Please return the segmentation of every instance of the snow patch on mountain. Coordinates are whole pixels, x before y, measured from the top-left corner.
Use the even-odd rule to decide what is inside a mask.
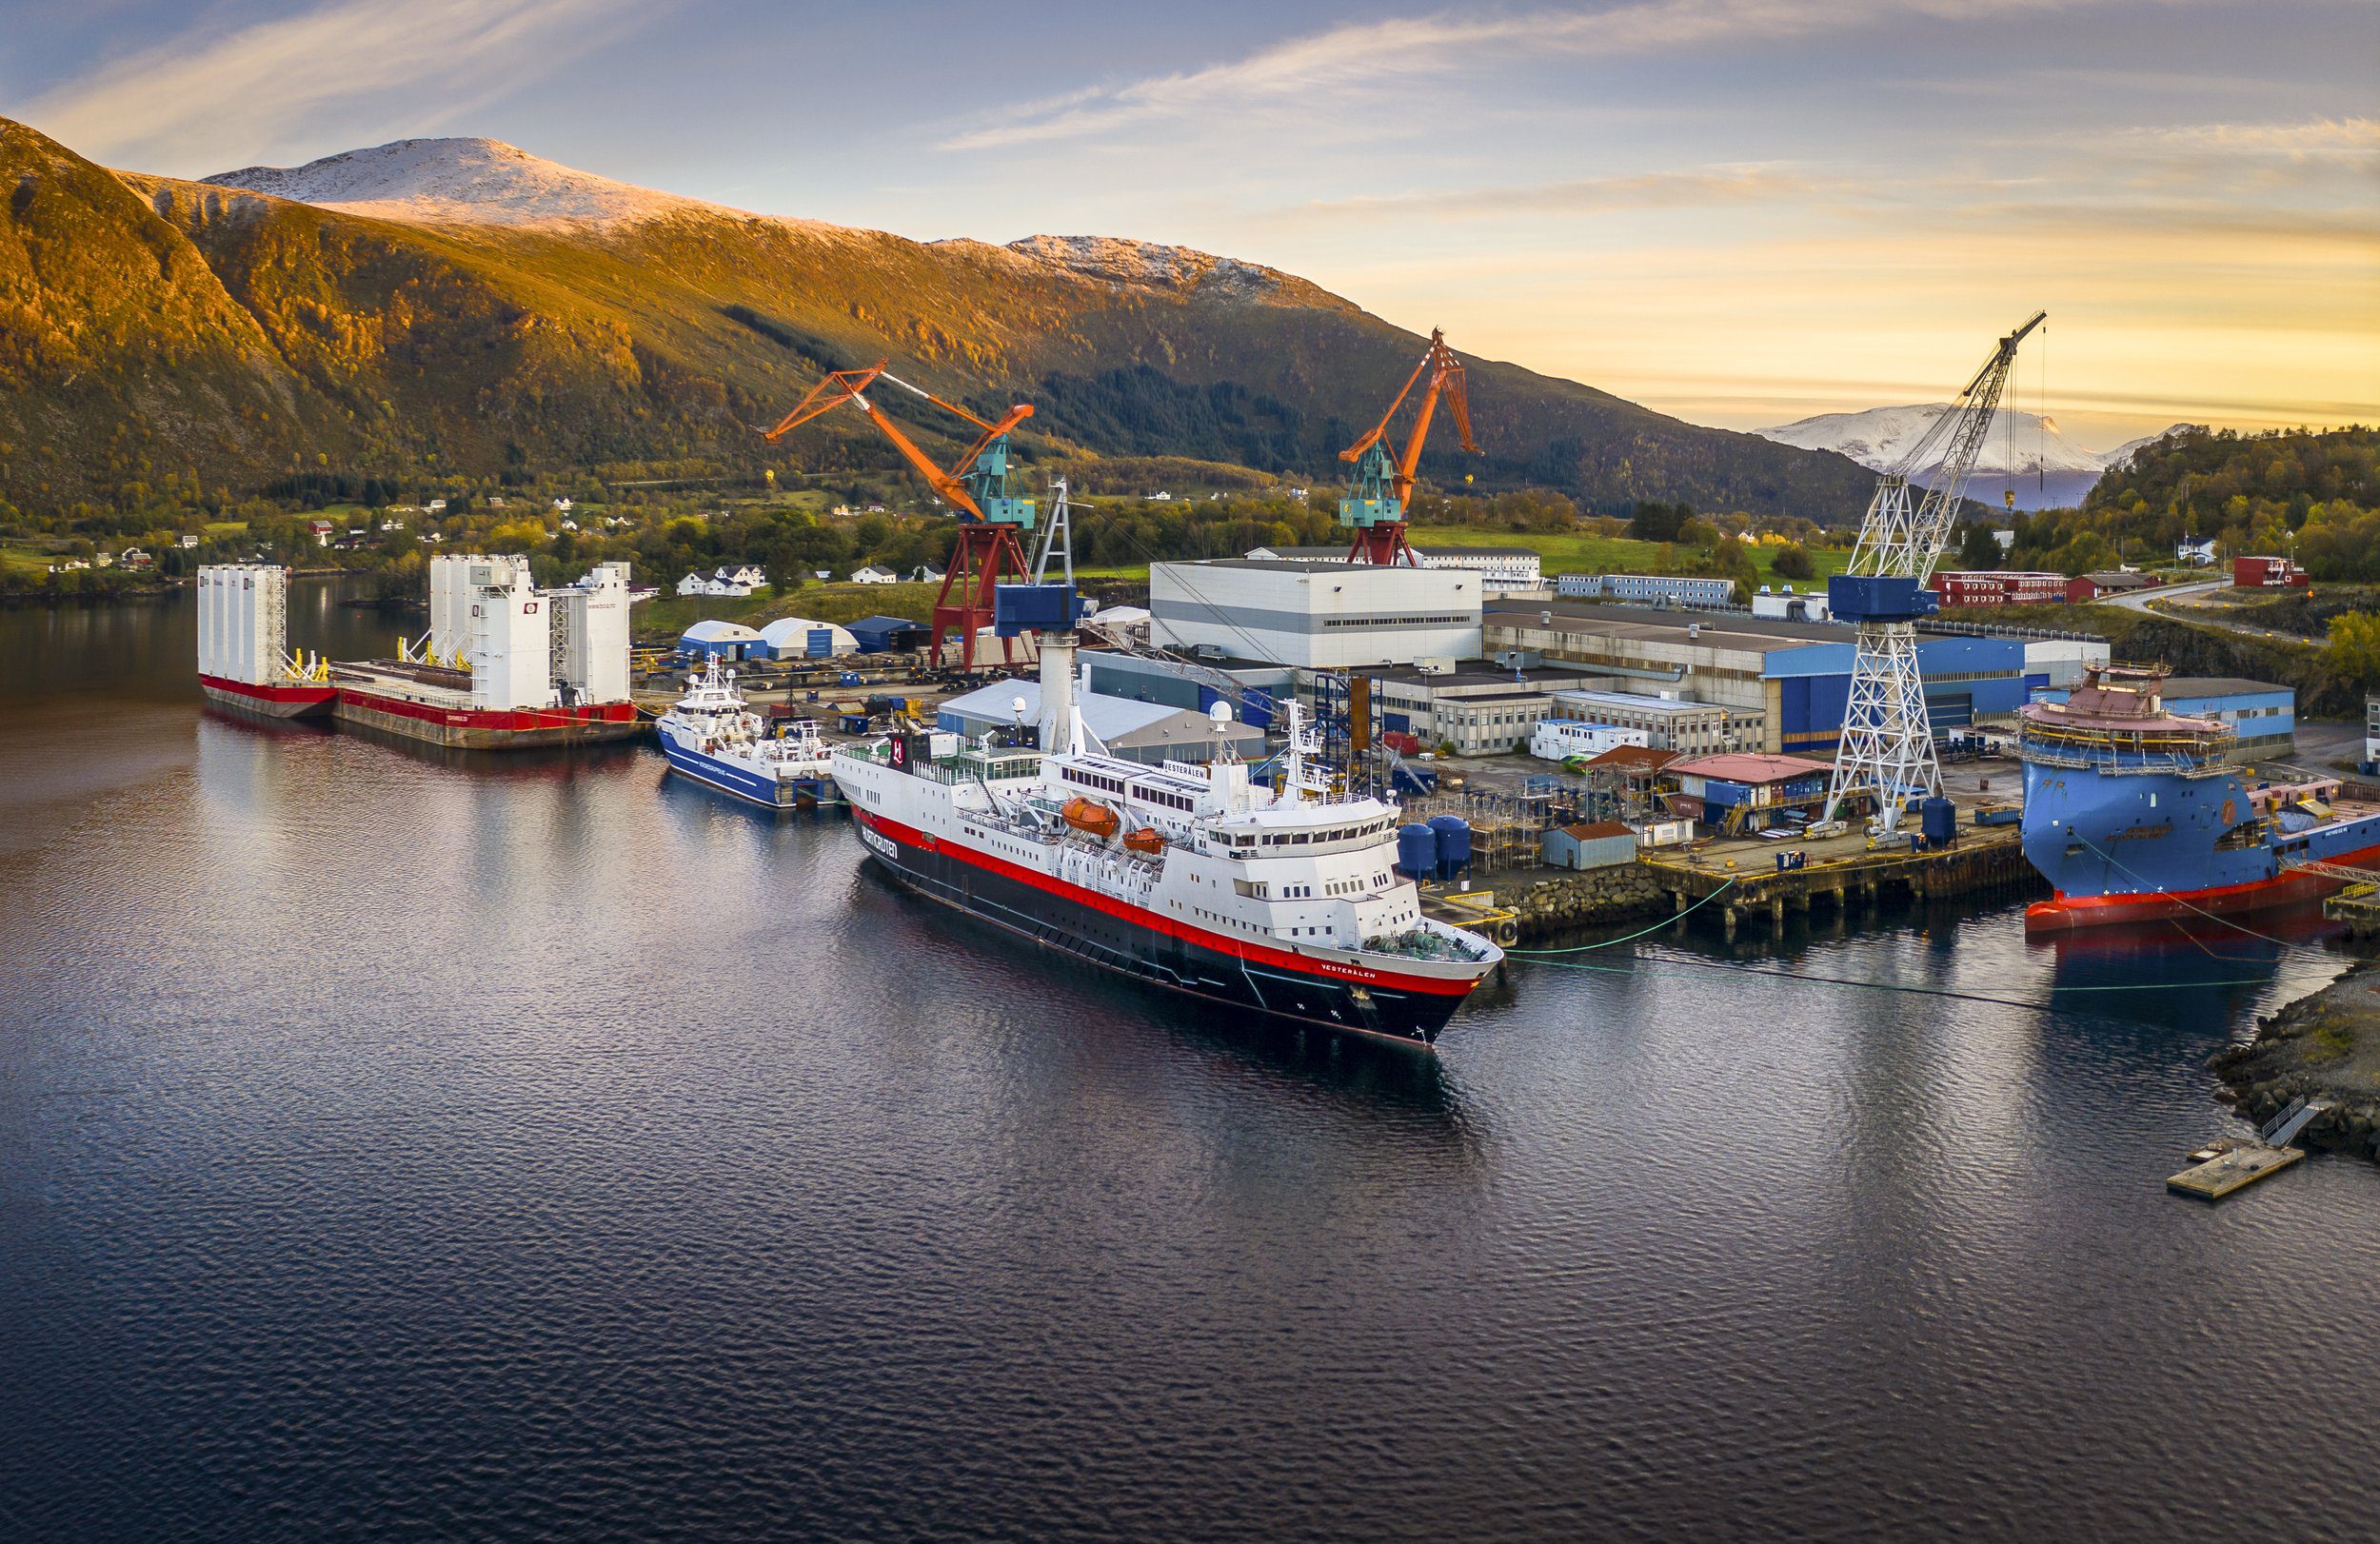
[[[1091,280],[1114,284],[1182,289],[1212,284],[1233,291],[1253,292],[1277,287],[1282,276],[1269,268],[1180,247],[1111,237],[1038,234],[1008,244],[1008,251]]]
[[[460,223],[530,227],[609,227],[689,213],[743,214],[702,201],[629,185],[561,166],[501,142],[483,138],[409,139],[329,156],[294,168],[252,167],[208,176],[201,181],[367,216],[416,223]]]
[[[2144,436],[2125,443],[2104,453],[2103,465],[2110,469],[2126,464],[2138,449],[2177,434],[2209,432],[2209,426],[2178,423],[2158,434]]]

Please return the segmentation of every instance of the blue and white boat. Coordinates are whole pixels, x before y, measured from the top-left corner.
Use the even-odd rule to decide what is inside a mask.
[[[727,794],[771,809],[806,808],[842,802],[831,769],[831,751],[814,720],[791,720],[773,735],[735,687],[735,674],[714,661],[705,671],[690,678],[688,691],[655,725],[672,770]]]

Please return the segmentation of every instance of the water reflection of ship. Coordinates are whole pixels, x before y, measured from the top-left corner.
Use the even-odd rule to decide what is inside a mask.
[[[645,753],[634,743],[623,742],[594,742],[496,751],[439,743],[387,730],[370,723],[350,721],[339,723],[338,731],[422,762],[511,782],[565,782],[591,769],[625,764]]]
[[[2188,1028],[2225,1023],[2254,1005],[2278,979],[2293,954],[2337,937],[2342,929],[2323,919],[2317,902],[2263,910],[2246,926],[2212,918],[2119,923],[2032,937],[2033,947],[2053,950],[2049,1003],[2056,1010]]]
[[[852,907],[863,914],[887,905],[914,918],[922,935],[978,929],[987,947],[974,959],[983,967],[1019,972],[1050,972],[1080,1003],[1081,1021],[1142,1022],[1181,1043],[1258,1073],[1285,1076],[1307,1085],[1359,1099],[1365,1108],[1404,1109],[1443,1123],[1450,1134],[1460,1129],[1466,1152],[1476,1160],[1477,1112],[1465,1112],[1438,1057],[1416,1057],[1403,1046],[1262,1015],[1214,1013],[1193,1000],[1104,972],[1073,970],[1061,957],[1007,949],[1007,935],[998,925],[968,913],[952,911],[877,872],[874,864],[858,864],[853,871]],[[1487,984],[1474,992],[1475,1000],[1490,1005],[1509,999],[1509,985]],[[1037,994],[1019,985],[1018,1001],[1048,995],[1046,985]]]

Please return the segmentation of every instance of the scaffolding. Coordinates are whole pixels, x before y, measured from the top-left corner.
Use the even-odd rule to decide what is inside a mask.
[[[1441,814],[1461,818],[1471,829],[1473,873],[1485,874],[1541,866],[1544,833],[1561,825],[1616,820],[1637,824],[1652,817],[1647,795],[1631,789],[1627,779],[1615,769],[1602,768],[1578,776],[1541,774],[1525,776],[1518,790],[1438,790],[1403,799],[1402,820],[1422,822]]]

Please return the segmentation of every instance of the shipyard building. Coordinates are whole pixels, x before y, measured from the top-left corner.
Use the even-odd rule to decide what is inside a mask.
[[[1548,669],[1569,668],[1597,679],[1579,683],[1592,689],[1718,706],[1729,710],[1735,742],[1742,749],[1775,754],[1831,751],[1839,739],[1847,703],[1854,642],[1845,626],[1724,614],[1674,618],[1636,608],[1558,600],[1549,604],[1498,602],[1483,614],[1483,641],[1497,657]],[[2025,643],[2013,638],[1921,634],[1917,647],[1931,719],[1937,732],[1954,732],[1984,717],[2012,714],[2027,700]]]
[[[1151,564],[1150,638],[1158,647],[1323,670],[1429,661],[1449,663],[1481,657],[1482,580],[1476,571],[1244,559]]]

